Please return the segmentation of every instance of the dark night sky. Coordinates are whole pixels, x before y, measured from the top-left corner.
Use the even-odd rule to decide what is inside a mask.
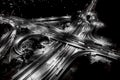
[[[11,15],[29,19],[34,18],[44,17],[57,16],[63,16],[68,14],[72,14],[80,10],[84,9],[87,5],[88,2],[89,4],[91,0],[0,0],[0,13],[3,14],[7,15],[7,16]],[[96,11],[100,20],[104,22],[106,24],[106,28],[102,29],[99,30],[98,33],[99,34],[111,39],[115,44],[116,42],[119,47],[120,45],[120,41],[119,37],[120,37],[119,33],[120,31],[119,26],[120,28],[119,23],[118,13],[119,11],[119,1],[117,0],[98,0],[98,5],[97,3]]]

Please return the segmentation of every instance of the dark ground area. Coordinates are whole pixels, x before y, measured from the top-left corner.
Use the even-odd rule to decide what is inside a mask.
[[[106,80],[111,79],[115,80],[113,79],[118,80],[119,78],[119,74],[118,74],[120,71],[119,66],[120,68],[120,63],[116,61],[113,60],[111,63],[105,62],[103,62],[99,61],[91,64],[89,55],[87,56],[83,56],[79,57],[75,60],[73,62],[61,77],[59,80]]]

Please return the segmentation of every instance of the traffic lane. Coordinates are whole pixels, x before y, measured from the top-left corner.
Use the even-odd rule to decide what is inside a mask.
[[[60,56],[60,53],[55,53],[57,54],[59,54],[54,56],[49,60],[48,61],[49,64],[44,63],[46,64],[42,65],[44,66],[40,68],[36,73],[37,74],[30,75],[32,76],[27,79],[29,80],[30,78],[34,79],[44,79],[45,78],[46,80],[47,76],[49,80],[49,76],[53,76],[53,77],[58,73],[60,72],[63,67],[59,68],[62,64],[62,62],[63,64],[66,59],[67,58],[69,57],[64,58],[64,54],[63,57],[59,58],[56,57]],[[69,47],[66,47],[65,49],[61,51],[61,54],[63,54],[63,52],[66,53],[68,53],[68,55],[72,55],[70,54],[74,52],[68,51],[71,50],[75,51]],[[47,67],[46,68],[46,69],[43,68]],[[27,80],[26,78],[25,80]],[[65,50],[66,50],[66,51],[65,52]],[[69,54],[69,52],[70,52],[70,53]],[[57,59],[56,60],[56,58],[57,58]],[[49,61],[50,61],[50,62],[49,63]],[[56,74],[56,72],[57,72],[57,73]],[[38,76],[38,74],[39,74],[39,75]],[[37,78],[35,78],[35,77],[36,77]]]

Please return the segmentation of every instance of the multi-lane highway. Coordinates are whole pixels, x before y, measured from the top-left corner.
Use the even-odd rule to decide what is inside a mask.
[[[51,80],[56,79],[59,74],[65,70],[65,68],[64,68],[68,63],[68,62],[73,54],[77,51],[75,50],[79,50],[78,49],[70,45],[63,42],[58,41],[54,41],[50,46],[49,44],[49,48],[47,48],[45,53],[37,59],[34,61],[29,65],[20,70],[20,71],[11,78],[14,80],[29,80],[33,79],[34,80],[49,79]]]

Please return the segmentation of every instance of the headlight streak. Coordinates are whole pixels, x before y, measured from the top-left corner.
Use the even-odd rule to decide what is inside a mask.
[[[57,63],[56,71],[54,68],[55,72],[54,70],[53,75],[52,72],[51,73],[52,75],[50,76],[52,77],[47,76],[45,79],[47,79],[47,77],[49,78],[48,79],[52,80],[56,78],[56,76],[60,74],[60,73],[64,68],[65,64],[66,66],[66,61],[70,59],[71,55],[74,51],[76,49],[73,48],[69,48],[71,49],[67,49],[71,51],[67,52],[67,55],[66,56],[62,58],[61,63],[60,61],[58,65]]]
[[[0,54],[0,60],[4,57],[6,56],[4,55],[8,55],[7,51],[9,50],[9,46],[10,47],[14,44],[12,44],[16,36],[16,30],[15,30],[12,32],[11,33],[9,36],[9,40],[7,41],[6,42],[4,45],[0,45],[0,50],[1,48],[0,52],[1,56]],[[1,44],[2,44],[2,43],[1,42]]]

